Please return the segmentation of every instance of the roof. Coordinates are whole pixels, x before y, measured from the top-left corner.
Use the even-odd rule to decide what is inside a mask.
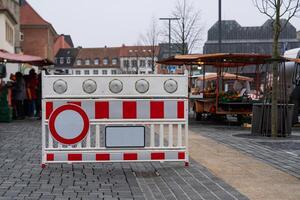
[[[181,55],[177,55],[164,60],[158,61],[159,64],[172,65],[209,65],[217,67],[234,67],[254,65],[264,64],[268,63],[273,62],[272,57],[271,55],[257,54],[242,54],[220,53],[218,54],[197,54]],[[280,57],[279,61],[282,62],[289,60],[288,58]],[[298,62],[299,59],[293,59],[294,62]]]
[[[21,6],[20,9],[20,24],[23,25],[39,25],[50,26],[50,27],[56,35],[57,34],[51,23],[50,23],[41,17],[27,1],[24,1]]]
[[[94,67],[113,68],[119,68],[120,66],[119,61],[118,61],[117,65],[112,65],[112,59],[116,58],[117,59],[119,58],[120,52],[120,47],[112,47],[108,48],[104,47],[105,48],[79,48],[79,50],[76,60],[81,59],[83,62],[81,63],[83,64],[78,66],[76,62],[74,65],[76,67]],[[89,59],[90,59],[90,65],[84,65],[84,61],[84,60]],[[109,61],[108,65],[104,65],[103,63],[103,59],[108,59]],[[95,59],[99,59],[99,65],[95,65],[94,61]]]
[[[159,46],[127,46],[123,45],[121,48],[119,57],[152,57],[154,50],[154,55],[157,57],[159,54]]]
[[[69,47],[74,47],[74,45],[72,39],[70,35],[62,35],[64,36],[64,40],[71,46]]]
[[[234,80],[249,81],[253,81],[253,78],[238,75],[229,73],[222,73],[221,76],[223,80]],[[201,75],[196,78],[200,80],[205,80],[207,81],[212,80],[216,80],[217,78],[217,73],[208,73],[206,74],[204,75],[206,76]]]
[[[0,50],[0,62],[17,63],[25,63],[30,64],[36,66],[44,66],[51,65],[54,64],[50,61],[46,59],[43,59],[40,57],[28,55],[16,54],[5,52],[7,51]]]

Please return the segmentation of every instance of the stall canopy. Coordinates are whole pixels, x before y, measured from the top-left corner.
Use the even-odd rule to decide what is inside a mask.
[[[5,52],[7,51],[0,50],[0,62],[15,63],[21,63],[28,64],[41,67],[43,66],[54,65],[52,64],[54,63],[47,59],[43,59],[39,57],[35,56],[20,54],[16,54]]]
[[[219,67],[235,67],[253,65],[257,65],[270,63],[274,61],[271,55],[259,54],[249,54],[227,53],[220,53],[218,54],[197,54],[181,55],[177,55],[164,60],[158,61],[159,64],[170,65],[209,65]],[[281,57],[277,60],[280,62],[291,61],[300,63],[300,59],[292,59]]]
[[[219,76],[221,76],[223,80],[234,80],[247,81],[252,82],[253,80],[253,78],[238,75],[229,73],[223,73]],[[203,81],[203,80],[208,81],[213,80],[217,80],[218,76],[217,73],[206,73],[204,76],[202,75],[197,76],[197,79]]]

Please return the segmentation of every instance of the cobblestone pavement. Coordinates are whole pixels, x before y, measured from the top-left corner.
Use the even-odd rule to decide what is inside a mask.
[[[171,199],[192,199],[196,200],[203,199],[217,199],[221,200],[238,199],[248,199],[233,188],[213,175],[204,167],[192,161],[190,167],[183,167],[183,163],[120,163],[106,164],[53,164],[48,166],[44,169],[40,168],[41,150],[41,131],[39,122],[21,121],[8,124],[0,124],[0,199],[75,199]]]
[[[292,137],[275,139],[270,138],[260,137],[251,136],[249,129],[244,129],[240,127],[231,127],[223,125],[203,125],[194,121],[190,126],[191,130],[197,133],[199,133],[203,136],[208,137],[218,142],[225,144],[238,150],[246,153],[279,169],[299,178],[300,178],[300,132],[296,130],[293,131]]]

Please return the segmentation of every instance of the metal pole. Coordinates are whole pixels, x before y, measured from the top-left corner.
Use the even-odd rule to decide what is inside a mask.
[[[218,19],[219,17],[218,22],[218,52],[221,53],[222,51],[221,44],[222,46],[221,42],[222,44],[222,23],[221,25],[222,21],[222,16],[221,18],[222,10],[222,5],[221,0],[219,0],[219,11],[217,12],[219,12],[218,16],[219,14]]]
[[[171,19],[169,19],[169,57],[171,57]]]

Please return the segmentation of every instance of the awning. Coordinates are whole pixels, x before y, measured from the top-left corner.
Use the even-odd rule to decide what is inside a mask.
[[[234,80],[247,81],[252,82],[253,80],[253,78],[238,75],[229,73],[222,73],[221,76],[223,80]],[[203,76],[204,75],[200,75],[196,78],[199,80],[203,81],[205,78],[205,81],[214,80],[218,79],[217,78],[217,73],[207,73]]]
[[[217,67],[236,67],[253,65],[257,65],[271,63],[274,61],[271,55],[259,54],[251,54],[229,53],[220,53],[218,54],[199,54],[181,55],[177,55],[164,60],[158,61],[159,64],[170,65],[209,65]],[[277,60],[280,62],[291,61],[291,59],[281,57]],[[297,62],[300,63],[300,59],[293,59],[293,62]]]
[[[52,64],[54,63],[47,59],[43,59],[39,57],[35,56],[20,54],[15,54],[6,52],[2,50],[0,50],[0,62],[15,63],[21,63],[28,64],[36,66],[43,66],[54,65]]]

